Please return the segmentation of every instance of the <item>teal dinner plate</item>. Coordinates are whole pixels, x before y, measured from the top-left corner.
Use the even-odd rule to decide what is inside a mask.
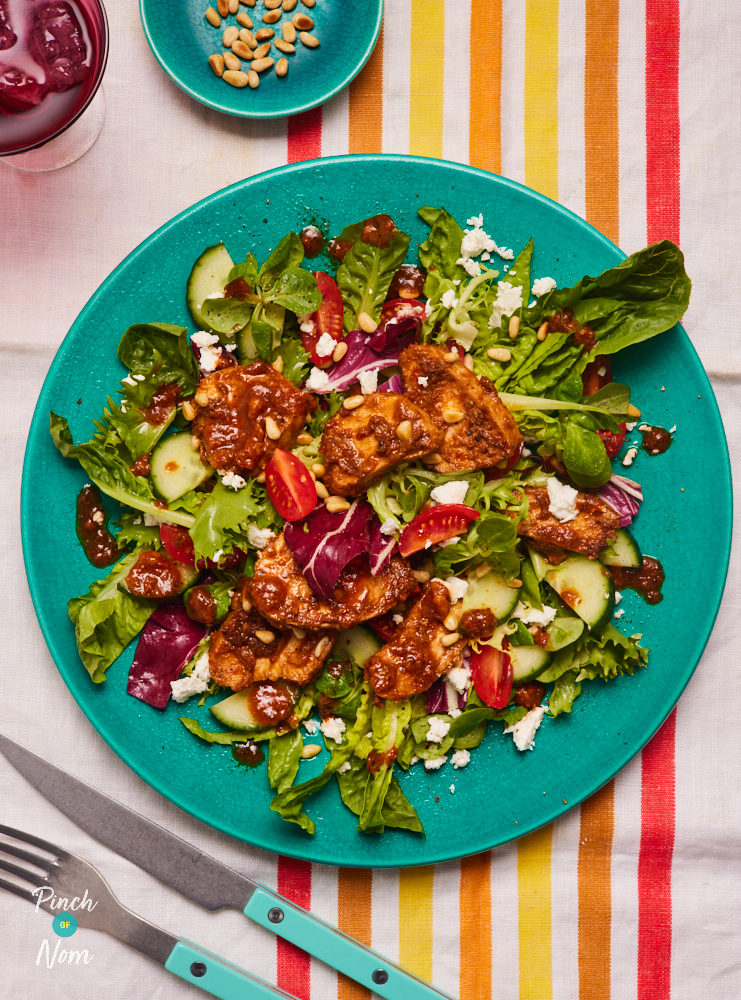
[[[293,11],[283,14],[278,24],[263,24],[262,17],[267,13],[261,0],[252,8],[240,4],[239,10],[253,19],[253,33],[262,28],[273,28],[277,40],[282,38],[281,25],[297,14],[306,14],[316,23],[311,32],[320,42],[319,48],[307,48],[297,39],[295,53],[286,55],[289,65],[288,75],[279,79],[274,66],[261,75],[258,89],[233,87],[215,75],[208,64],[210,55],[223,53],[222,33],[227,26],[239,26],[234,15],[222,20],[221,28],[215,28],[204,17],[209,5],[216,10],[216,0],[190,0],[186,3],[168,3],[161,0],[140,0],[140,14],[146,38],[157,61],[172,81],[195,100],[218,111],[243,118],[279,118],[312,109],[339,93],[360,71],[372,53],[379,35],[383,13],[383,0],[360,0],[350,5],[344,0],[318,0],[314,8],[307,8],[300,1]],[[270,56],[277,62],[284,54],[271,45]],[[243,60],[242,71],[249,71],[249,63]]]
[[[632,591],[625,591],[619,625],[626,634],[641,633],[651,651],[649,667],[608,683],[588,682],[572,714],[544,720],[532,751],[521,753],[495,723],[465,769],[427,772],[419,765],[400,775],[401,786],[424,822],[426,837],[391,829],[381,837],[356,832],[356,817],[343,806],[333,781],[305,806],[317,823],[312,837],[271,811],[266,766],[249,771],[235,763],[228,749],[202,742],[179,723],[179,716],[195,717],[208,729],[220,728],[206,706],[170,704],[162,712],[127,695],[126,684],[134,643],[109,670],[106,682],[94,686],[79,660],[66,604],[102,574],[88,563],[75,537],[75,497],[86,479],[81,467],[57,453],[49,435],[49,410],[68,417],[74,440],[87,440],[107,401],[126,372],[115,355],[119,338],[133,322],[164,321],[194,328],[185,303],[185,285],[193,263],[205,247],[223,239],[236,261],[252,250],[260,261],[285,233],[315,222],[335,234],[346,224],[382,212],[389,213],[417,246],[429,231],[416,212],[421,205],[444,206],[461,222],[482,212],[485,229],[499,245],[519,249],[534,237],[533,277],[551,276],[564,286],[618,263],[625,255],[583,220],[544,197],[503,178],[458,164],[401,156],[353,156],[304,162],[259,175],[220,191],[174,218],[136,249],[102,284],[69,331],[45,380],[29,436],[23,476],[22,527],[27,574],[38,617],[53,659],[77,702],[103,738],[134,771],[167,798],[212,827],[265,849],[320,863],[375,867],[417,865],[448,860],[492,848],[552,821],[600,788],[644,746],[672,709],[694,671],[710,633],[722,595],[731,538],[731,483],[724,431],[711,387],[688,337],[680,326],[614,357],[614,378],[629,384],[645,421],[677,430],[673,444],[663,456],[650,457],[641,450],[629,472],[643,486],[645,501],[632,530],[644,552],[659,558],[667,571],[663,603],[650,607]],[[324,751],[316,760],[301,762],[299,781],[317,775],[328,755]]]

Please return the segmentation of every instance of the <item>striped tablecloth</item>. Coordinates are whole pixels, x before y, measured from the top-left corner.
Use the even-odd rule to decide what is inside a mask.
[[[682,245],[695,289],[686,327],[711,375],[725,418],[733,458],[739,456],[740,298],[741,6],[728,0],[387,0],[383,34],[369,63],[348,90],[327,105],[285,122],[245,123],[225,119],[194,104],[164,78],[146,49],[133,3],[108,3],[113,30],[106,128],[96,147],[79,163],[52,177],[0,173],[0,281],[5,323],[0,350],[3,379],[23,390],[0,402],[8,468],[18,472],[23,443],[8,431],[26,421],[55,347],[90,293],[126,252],[174,213],[233,180],[282,163],[348,152],[413,153],[471,164],[525,183],[579,213],[628,252],[665,237]],[[44,651],[27,597],[13,615],[2,609],[8,670],[33,648],[24,683],[6,673],[0,717],[2,729],[239,867],[257,869],[261,878],[462,1000],[737,1000],[741,995],[741,873],[739,615],[741,588],[735,560],[720,618],[701,666],[674,713],[644,752],[593,798],[552,825],[491,853],[440,866],[396,871],[337,870],[270,856],[226,841],[143,789],[81,718]],[[13,926],[4,919],[0,972],[14,999],[46,997],[186,997],[196,993],[113,943],[96,941],[95,969],[43,971],[33,965],[39,935],[22,905],[0,897],[0,914],[12,906]],[[371,994],[280,941],[254,931],[247,959],[237,918],[203,916],[190,907],[188,934],[264,975],[304,1000],[358,1000]],[[183,905],[62,821],[5,767],[0,770],[0,818],[48,836],[62,829],[66,844],[125,882],[127,904],[174,929]],[[48,708],[53,697],[61,732],[71,737],[63,752],[40,733],[27,683]],[[4,556],[10,578],[23,587],[17,540]],[[7,536],[16,539],[15,500],[3,499]],[[461,852],[465,852],[465,829],[474,817],[461,817]]]

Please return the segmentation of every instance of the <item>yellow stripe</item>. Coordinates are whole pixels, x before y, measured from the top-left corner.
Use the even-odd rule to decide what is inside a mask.
[[[520,1000],[552,1000],[551,885],[551,858],[552,824],[522,838],[518,843],[519,955],[520,978],[519,987]]]
[[[444,91],[444,54],[445,0],[411,0],[409,153],[442,159]]]
[[[432,960],[433,926],[432,918],[434,866],[400,869],[399,882],[399,962],[405,967],[428,981],[432,981]]]
[[[526,0],[525,80],[524,101],[525,179],[527,185],[555,200],[558,198],[558,15],[559,7],[558,0]]]

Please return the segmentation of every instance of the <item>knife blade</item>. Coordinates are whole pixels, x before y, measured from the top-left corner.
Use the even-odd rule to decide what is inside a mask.
[[[269,889],[204,854],[192,845],[28,750],[0,733],[0,751],[14,768],[51,803],[83,830],[100,842],[162,882],[208,910],[230,907],[242,910],[249,918],[313,955],[387,1000],[450,1000],[449,995],[380,955],[348,935]]]

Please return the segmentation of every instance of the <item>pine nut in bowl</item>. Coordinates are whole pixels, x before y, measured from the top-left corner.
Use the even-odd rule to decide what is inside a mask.
[[[146,38],[157,61],[170,79],[193,99],[223,113],[245,118],[283,118],[318,106],[345,89],[370,58],[379,36],[385,0],[366,0],[352,9],[352,30],[348,30],[347,0],[317,0],[314,4],[288,0],[268,0],[235,5],[233,0],[206,0],[201,4],[189,3],[178,7],[176,29],[172,7],[157,0],[139,0],[140,14]],[[226,67],[220,73],[221,61],[211,58],[240,43],[254,49],[258,43],[280,41],[275,50],[255,59],[273,59],[269,67],[260,62],[254,67],[242,48],[236,55],[243,63],[240,71]],[[247,85],[237,83],[224,73],[243,72],[250,77]]]

